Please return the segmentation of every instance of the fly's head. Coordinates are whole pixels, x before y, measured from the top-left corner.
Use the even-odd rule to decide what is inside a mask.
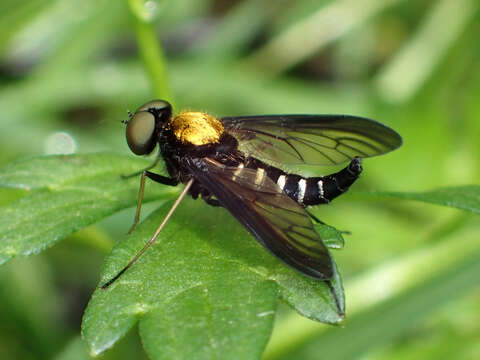
[[[159,135],[164,129],[168,127],[172,114],[172,106],[167,101],[161,100],[154,100],[144,104],[136,110],[133,114],[128,113],[130,118],[127,123],[126,130],[126,137],[128,145],[132,152],[138,155],[148,155],[153,151],[158,141]]]

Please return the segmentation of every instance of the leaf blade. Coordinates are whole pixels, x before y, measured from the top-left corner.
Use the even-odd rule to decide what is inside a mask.
[[[138,179],[121,180],[120,175],[124,173],[132,173],[142,166],[143,161],[139,162],[125,156],[102,154],[100,155],[87,155],[57,156],[34,158],[15,163],[0,171],[0,186],[25,189],[30,193],[5,207],[0,218],[0,265],[17,255],[27,256],[44,250],[63,238],[120,210],[136,204]],[[170,196],[169,191],[166,187],[154,186],[148,192],[144,201],[150,201],[156,198],[166,198]]]
[[[450,187],[446,187],[424,192],[386,192],[356,193],[362,197],[391,198],[420,201],[432,204],[445,206],[480,214],[480,185],[464,185],[466,186]]]
[[[151,358],[165,359],[175,355],[176,347],[188,352],[192,344],[196,343],[196,358],[218,358],[223,351],[236,351],[246,359],[257,359],[263,351],[270,334],[278,297],[294,305],[298,312],[310,313],[311,317],[321,321],[336,322],[341,320],[337,307],[328,287],[324,283],[306,277],[287,267],[266,251],[222,208],[210,208],[205,212],[205,204],[186,199],[161,233],[159,240],[121,278],[105,291],[97,290],[86,310],[83,325],[83,334],[94,354],[99,354],[109,347],[132,327],[135,319],[139,318],[142,340]],[[137,230],[126,240],[115,246],[104,267],[101,284],[115,275],[146,242],[169,208],[165,205],[138,226]],[[211,324],[207,321],[208,311],[201,313],[194,305],[204,309],[207,302],[201,299],[207,291],[213,308]],[[173,333],[180,345],[171,344],[165,339]],[[111,309],[126,309],[127,313],[111,313]],[[174,311],[178,324],[171,319],[168,311]],[[343,305],[343,289],[337,285],[335,289],[340,292]],[[130,320],[120,323],[116,320],[126,316]],[[101,334],[101,325],[108,324],[107,329]],[[248,348],[250,352],[243,354],[240,348]],[[159,325],[161,319],[171,325]]]
[[[369,350],[384,344],[398,336],[404,331],[425,319],[436,310],[478,286],[478,281],[471,281],[478,278],[477,274],[480,270],[480,264],[477,255],[459,261],[447,270],[381,303],[366,310],[351,318],[347,327],[343,329],[333,328],[328,329],[325,333],[305,345],[301,350],[297,348],[295,355],[305,359],[316,359],[319,347],[329,359],[341,359],[350,358],[364,354]],[[284,359],[291,358],[286,354],[277,358]],[[349,346],[342,346],[347,342]]]

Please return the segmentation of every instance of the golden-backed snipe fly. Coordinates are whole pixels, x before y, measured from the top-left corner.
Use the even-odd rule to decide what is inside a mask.
[[[386,153],[400,147],[403,139],[392,129],[375,121],[359,117],[343,115],[282,115],[242,116],[217,118],[206,113],[187,111],[172,117],[172,107],[167,101],[154,100],[139,107],[126,124],[126,136],[129,147],[137,155],[150,154],[158,144],[159,156],[153,165],[141,172],[141,182],[135,219],[130,233],[138,222],[146,177],[165,185],[175,186],[180,183],[186,184],[184,189],[153,236],[139,253],[114,277],[101,287],[105,289],[123,274],[145,251],[154,241],[184,196],[189,193],[195,200],[200,196],[208,205],[224,207],[268,250],[284,262],[304,274],[322,280],[330,280],[333,275],[333,265],[330,253],[312,224],[320,221],[307,210],[308,206],[327,203],[346,191],[358,178],[362,170],[361,159]],[[348,161],[349,165],[336,173],[320,177],[305,177],[285,171],[287,165],[335,165]],[[169,176],[165,177],[150,171],[162,157],[165,162]]]

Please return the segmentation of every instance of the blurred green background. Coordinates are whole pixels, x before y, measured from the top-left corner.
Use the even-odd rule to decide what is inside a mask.
[[[353,234],[346,237],[346,248],[334,253],[344,279],[347,302],[347,320],[341,328],[314,323],[282,307],[265,359],[480,359],[480,289],[477,275],[462,280],[475,285],[464,287],[452,275],[474,255],[479,255],[480,222],[477,216],[452,209],[395,200],[372,201],[361,194],[366,191],[425,191],[440,187],[479,183],[480,169],[480,21],[478,0],[341,0],[337,1],[319,0],[166,0],[162,1],[74,0],[2,0],[0,7],[0,166],[27,156],[59,153],[128,152],[121,120],[126,118],[126,112],[153,98],[171,95],[176,108],[205,110],[216,115],[287,113],[345,113],[373,118],[393,127],[404,137],[404,146],[390,155],[365,161],[365,173],[350,193],[316,212],[324,221]],[[98,281],[102,260],[114,242],[125,236],[125,223],[130,223],[134,209],[129,209],[77,234],[37,256],[15,259],[0,268],[0,359],[85,359],[89,355],[79,336],[82,313]],[[123,360],[145,357],[135,330],[104,357]],[[19,194],[11,190],[0,190],[0,205],[4,206]],[[158,42],[166,60],[158,59]]]

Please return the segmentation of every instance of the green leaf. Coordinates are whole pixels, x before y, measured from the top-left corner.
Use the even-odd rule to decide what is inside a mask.
[[[120,210],[136,204],[138,193],[138,177],[126,180],[120,178],[120,174],[130,174],[146,166],[149,162],[142,160],[136,160],[126,156],[102,154],[102,155],[55,156],[34,158],[17,162],[0,171],[0,186],[25,189],[28,195],[10,203],[4,208],[0,221],[0,264],[15,256],[35,254],[67,236]],[[156,198],[167,198],[173,196],[171,187],[153,186],[147,190],[146,201],[150,201]]]
[[[257,359],[261,355],[270,335],[275,314],[278,298],[283,299],[302,314],[318,321],[337,323],[342,320],[344,308],[343,290],[337,273],[332,283],[337,301],[327,284],[304,276],[284,265],[261,247],[233,217],[224,208],[208,208],[202,202],[186,199],[172,217],[155,244],[120,278],[106,290],[97,289],[88,305],[83,321],[83,335],[89,344],[93,354],[99,354],[110,347],[139,321],[142,341],[151,359],[191,358],[200,359],[220,358],[226,354],[236,354],[237,359]],[[104,283],[121,270],[154,232],[170,207],[167,203],[143,222],[131,236],[116,245],[105,263],[100,284]]]
[[[203,358],[234,351],[246,358],[259,358],[270,336],[278,300],[283,300],[307,317],[330,324],[342,321],[345,305],[340,276],[336,273],[331,285],[304,276],[286,266],[266,251],[223,208],[212,208],[199,201],[185,200],[157,242],[126,274],[106,291],[96,290],[84,318],[83,333],[93,353],[97,354],[110,347],[140,319],[140,333],[145,347],[152,358],[192,357]],[[148,165],[148,161],[110,154],[36,157],[15,163],[0,171],[0,187],[22,189],[26,195],[4,206],[5,214],[0,220],[0,260],[4,262],[16,255],[27,255],[39,252],[59,240],[122,209],[136,204],[138,191],[138,177],[125,180],[120,178],[120,174],[130,174]],[[167,204],[141,223],[134,233],[116,246],[106,261],[102,279],[102,284],[123,267],[153,233],[171,204]],[[171,198],[179,189],[146,183],[145,200]]]
[[[480,257],[480,244],[477,230],[480,218],[473,216],[471,225],[440,241],[413,248],[408,252],[350,278],[345,284],[346,292],[349,296],[348,317],[341,332],[290,314],[277,322],[275,330],[264,355],[264,359],[292,358],[295,352],[295,358],[316,358],[315,349],[322,348],[322,355],[329,359],[336,358],[349,359],[358,355],[361,349],[382,347],[395,338],[405,336],[406,327],[413,327],[430,313],[450,300],[459,297],[478,286],[478,262],[474,264],[471,260]],[[458,279],[458,272],[467,263],[473,265],[477,270],[472,269],[468,270],[470,284],[467,278]],[[308,349],[309,357],[301,356],[299,349],[304,346]],[[350,332],[350,326],[355,323],[357,328]],[[459,279],[459,284],[453,284]],[[348,343],[348,347],[341,346]]]
[[[318,349],[322,349],[322,354],[329,359],[350,359],[362,356],[368,351],[390,342],[396,337],[400,336],[405,330],[413,327],[424,320],[436,310],[478,287],[478,275],[480,271],[480,264],[477,251],[475,255],[463,259],[443,272],[393,297],[350,318],[344,329],[332,328],[300,349],[296,347],[294,358],[313,359],[318,359]],[[276,359],[291,359],[293,354],[286,354]]]
[[[340,249],[344,247],[344,239],[342,234],[349,232],[340,231],[333,227],[329,225],[325,224],[314,224],[314,228],[318,233],[327,247],[334,249]]]
[[[469,185],[465,186],[440,188],[436,190],[424,192],[384,192],[372,193],[376,197],[390,197],[404,199],[413,200],[460,209],[475,213],[480,214],[480,185]],[[363,193],[362,196],[368,196],[367,193]]]

